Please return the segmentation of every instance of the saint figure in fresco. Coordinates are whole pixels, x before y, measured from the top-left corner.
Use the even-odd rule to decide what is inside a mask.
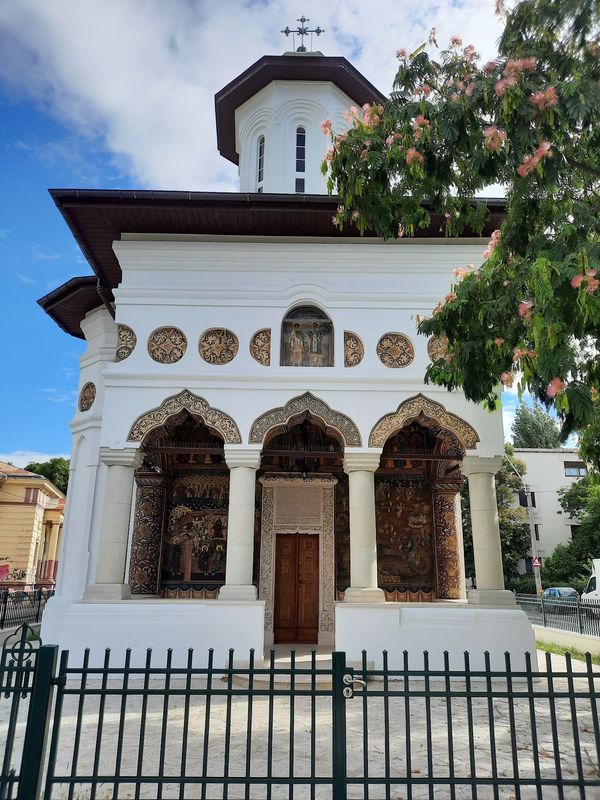
[[[322,366],[323,360],[323,334],[318,323],[314,322],[312,325],[312,329],[308,331],[309,347],[309,366]]]
[[[298,366],[302,365],[304,350],[304,342],[299,323],[295,323],[290,334],[289,342],[290,356],[290,365],[294,366]]]

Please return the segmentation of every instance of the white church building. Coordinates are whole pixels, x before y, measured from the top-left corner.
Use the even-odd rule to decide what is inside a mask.
[[[456,666],[470,650],[473,666],[481,665],[486,649],[500,667],[507,649],[519,660],[535,646],[530,624],[504,587],[494,481],[504,449],[501,415],[466,401],[462,393],[423,384],[427,363],[444,355],[444,342],[416,335],[416,316],[428,315],[449,289],[453,268],[480,263],[489,235],[502,222],[503,201],[488,201],[489,219],[484,237],[443,238],[439,218],[413,239],[386,241],[331,224],[338,200],[328,196],[320,166],[329,143],[319,126],[328,117],[338,133],[348,126],[343,114],[350,106],[386,100],[346,59],[310,52],[263,57],[215,95],[218,144],[221,155],[239,165],[240,193],[89,190],[52,190],[53,198],[95,274],[71,279],[38,302],[69,335],[85,339],[77,410],[72,423],[71,473],[56,594],[46,608],[41,638],[80,655],[87,646],[98,661],[108,646],[121,653],[128,646],[139,663],[150,646],[159,654],[173,647],[175,664],[184,661],[191,646],[202,660],[211,646],[222,663],[230,647],[241,661],[274,645],[316,645],[344,650],[355,660],[364,648],[378,664],[385,648],[394,667],[405,649],[420,664],[425,649],[438,666],[446,649]],[[459,494],[464,479],[469,480],[477,589],[466,592]]]

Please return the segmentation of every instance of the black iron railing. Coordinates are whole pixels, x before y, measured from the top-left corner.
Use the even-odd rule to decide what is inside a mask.
[[[513,670],[508,654],[503,669],[492,669],[486,655],[484,669],[472,669],[467,653],[461,669],[451,669],[446,655],[443,669],[432,669],[426,652],[420,668],[410,667],[407,653],[401,669],[390,669],[384,652],[381,669],[373,669],[365,652],[361,664],[350,667],[343,652],[335,652],[327,662],[313,653],[302,661],[292,652],[285,663],[271,654],[267,662],[258,662],[253,655],[240,665],[231,651],[226,665],[215,665],[212,650],[206,659],[189,652],[186,666],[175,666],[171,651],[159,666],[150,650],[142,666],[134,666],[131,652],[119,658],[107,651],[101,665],[93,664],[88,652],[81,666],[69,666],[69,654],[63,651],[57,663],[57,647],[43,646],[33,653],[26,633],[1,656],[0,687],[4,692],[2,715],[8,734],[0,744],[0,797],[33,798],[192,798],[203,800],[300,798],[344,800],[359,797],[365,800],[491,798],[596,798],[600,796],[600,670],[595,671],[590,658],[576,665],[567,657],[563,668],[555,669],[549,654],[541,668],[527,656],[524,669]]]
[[[30,624],[40,622],[46,603],[54,595],[54,590],[42,589],[27,592],[18,590],[10,592],[0,589],[0,629],[18,627],[25,623]]]
[[[517,594],[516,599],[518,604],[526,613],[532,623],[548,627],[595,636],[600,636],[600,600],[592,599],[588,600],[577,597],[569,598],[544,598],[533,595]]]

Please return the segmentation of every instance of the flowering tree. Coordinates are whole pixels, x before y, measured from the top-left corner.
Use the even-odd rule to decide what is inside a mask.
[[[598,0],[523,0],[507,13],[498,1],[497,12],[507,17],[496,59],[482,66],[475,48],[456,37],[434,60],[435,34],[413,53],[397,50],[399,65],[391,97],[385,106],[368,106],[348,111],[349,131],[337,136],[326,119],[321,128],[333,141],[322,168],[329,176],[330,191],[337,191],[341,202],[333,221],[340,227],[352,222],[362,233],[369,228],[382,237],[410,236],[431,224],[432,214],[440,215],[445,236],[482,231],[488,214],[485,204],[472,199],[483,190],[505,186],[507,209],[503,226],[492,234],[480,270],[469,265],[455,271],[456,282],[430,318],[419,321],[419,333],[446,338],[447,354],[428,367],[425,379],[452,389],[461,387],[469,399],[497,407],[499,384],[511,385],[518,375],[521,386],[560,413],[563,437],[587,426],[593,416],[593,400],[600,383],[600,300],[598,268],[600,244],[600,8]]]

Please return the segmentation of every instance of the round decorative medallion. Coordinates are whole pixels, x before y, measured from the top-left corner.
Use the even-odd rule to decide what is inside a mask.
[[[364,354],[364,347],[359,337],[355,333],[348,331],[344,331],[344,367],[352,367],[357,365],[362,361]]]
[[[160,363],[170,364],[179,361],[183,356],[187,347],[187,341],[185,336],[182,331],[174,327],[163,327],[155,330],[150,336],[148,342],[148,351],[152,359]]]
[[[115,360],[117,362],[124,360],[130,356],[136,346],[137,338],[133,330],[129,326],[118,324],[118,339]]]
[[[90,409],[95,401],[96,393],[96,388],[95,384],[91,382],[87,382],[81,389],[78,402],[79,411],[84,412]]]
[[[390,368],[400,368],[408,366],[414,360],[414,349],[412,344],[406,336],[400,333],[392,333],[394,332],[383,335],[376,346],[377,354],[384,365]]]
[[[270,366],[271,336],[271,329],[261,329],[255,333],[250,342],[250,352],[253,358],[259,363],[264,366]]]
[[[214,328],[206,331],[199,340],[199,351],[202,358],[208,363],[216,365],[223,365],[229,363],[237,354],[239,347],[238,339],[232,332],[227,329],[220,329]]]
[[[430,360],[434,363],[442,358],[446,355],[448,346],[448,341],[446,337],[432,336],[427,343],[427,350]]]

